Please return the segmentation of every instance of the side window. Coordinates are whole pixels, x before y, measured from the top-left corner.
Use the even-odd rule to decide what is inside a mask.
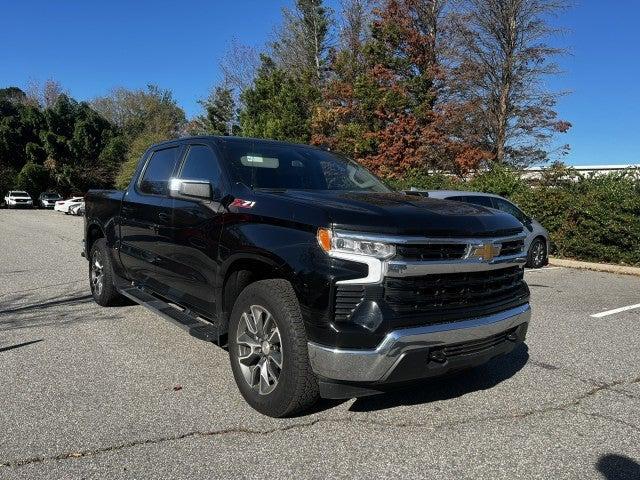
[[[465,197],[465,199],[468,203],[470,203],[481,206],[490,208],[494,208],[494,205],[492,204],[491,197],[482,196],[476,195],[472,195]]]
[[[191,145],[188,150],[179,175],[180,179],[193,180],[210,180],[214,194],[214,197],[219,196],[220,190],[221,177],[220,168],[216,158],[213,152],[208,146],[202,145]]]
[[[143,176],[139,184],[140,191],[145,194],[164,195],[168,195],[168,183],[174,168],[176,160],[176,155],[178,151],[178,147],[173,147],[154,152],[148,161],[144,171]]]
[[[446,200],[462,202],[466,202],[467,201],[466,197],[462,196],[450,196],[452,197],[447,197]]]
[[[509,202],[502,199],[496,198],[495,201],[497,205],[500,210],[510,214],[517,218],[520,222],[525,223],[526,217],[521,210],[520,210],[515,206]]]

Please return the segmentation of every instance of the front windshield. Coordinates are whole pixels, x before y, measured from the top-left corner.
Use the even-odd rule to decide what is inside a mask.
[[[45,193],[44,198],[49,199],[57,199],[61,198],[60,195],[56,194],[46,194]]]
[[[14,191],[9,195],[17,197],[27,197],[30,195],[26,192],[22,191]]]
[[[387,192],[391,191],[380,180],[358,164],[333,153],[303,146],[270,144],[258,142],[228,142],[227,149],[231,169],[235,179],[254,189],[289,189],[298,190]]]

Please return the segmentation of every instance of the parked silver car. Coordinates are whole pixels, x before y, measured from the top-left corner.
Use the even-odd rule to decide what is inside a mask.
[[[549,239],[549,235],[547,231],[541,224],[524,213],[514,204],[505,198],[492,194],[477,192],[442,190],[435,190],[433,191],[421,191],[422,194],[428,194],[429,197],[443,199],[466,202],[500,210],[508,213],[514,216],[524,225],[527,236],[525,243],[525,251],[527,251],[527,266],[534,268],[540,268],[548,263]]]

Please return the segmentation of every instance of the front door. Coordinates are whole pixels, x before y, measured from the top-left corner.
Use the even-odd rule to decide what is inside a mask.
[[[174,171],[181,148],[177,145],[152,151],[148,154],[138,179],[127,191],[122,202],[120,224],[120,258],[130,278],[138,285],[144,286],[161,293],[166,287],[168,279],[166,274],[161,267],[163,259],[171,248],[171,201],[168,196],[168,182]]]
[[[173,238],[173,250],[169,263],[173,276],[171,297],[180,304],[191,307],[208,317],[213,318],[215,311],[215,282],[219,269],[218,247],[222,229],[222,218],[224,209],[220,203],[222,183],[222,178],[217,155],[210,145],[193,143],[186,147],[183,160],[178,169],[177,178],[188,180],[208,180],[212,186],[212,201],[177,199],[173,199],[173,218],[172,222]]]

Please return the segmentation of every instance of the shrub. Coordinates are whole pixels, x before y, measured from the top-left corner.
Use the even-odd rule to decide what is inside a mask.
[[[441,173],[431,173],[427,171],[414,169],[407,172],[403,178],[389,178],[385,181],[391,186],[397,190],[407,190],[413,187],[423,190],[452,189],[460,189],[464,185],[459,178]]]

